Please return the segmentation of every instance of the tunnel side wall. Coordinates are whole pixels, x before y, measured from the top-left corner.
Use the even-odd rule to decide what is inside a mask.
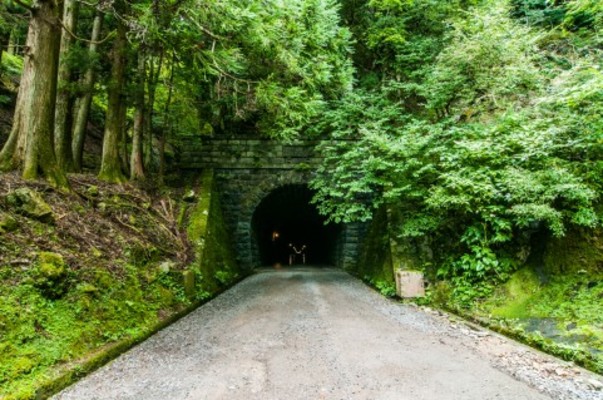
[[[191,266],[196,276],[189,278],[190,284],[195,286],[194,292],[200,290],[211,293],[215,292],[230,284],[244,274],[239,268],[234,255],[234,250],[229,239],[230,235],[223,218],[223,212],[218,192],[216,188],[213,170],[209,169],[204,171],[201,176],[201,186],[197,203],[193,206],[188,219],[187,232],[189,240],[194,248],[195,260]]]
[[[388,229],[388,221],[385,209],[379,209],[375,214],[373,218],[366,228],[366,233],[360,247],[359,257],[359,261],[356,266],[350,270],[353,274],[367,281],[381,281],[394,282],[394,277]]]

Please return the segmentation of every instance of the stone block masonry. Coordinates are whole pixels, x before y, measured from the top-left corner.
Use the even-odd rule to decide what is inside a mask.
[[[262,200],[276,189],[289,185],[308,185],[321,160],[315,150],[318,140],[302,140],[286,143],[262,138],[245,136],[239,137],[198,137],[184,138],[180,146],[179,168],[185,170],[213,169],[224,215],[224,220],[229,233],[239,266],[246,269],[250,269],[260,264],[258,247],[252,231],[252,220],[254,212]],[[365,230],[362,224],[347,224],[342,227],[336,245],[336,263],[338,267],[351,268],[357,261],[360,244]]]

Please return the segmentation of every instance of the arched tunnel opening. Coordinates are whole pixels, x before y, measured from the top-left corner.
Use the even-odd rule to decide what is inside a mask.
[[[252,220],[252,229],[257,251],[258,262],[262,265],[296,265],[307,264],[317,266],[336,264],[338,238],[342,228],[335,224],[325,224],[325,218],[319,214],[317,209],[311,202],[314,193],[305,185],[287,185],[276,189],[267,195],[256,208]]]

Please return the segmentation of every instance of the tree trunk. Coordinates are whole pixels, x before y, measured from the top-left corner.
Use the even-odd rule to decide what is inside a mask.
[[[25,78],[30,75],[26,73],[27,65],[25,65],[20,83],[13,119],[13,123],[9,137],[3,148],[0,152],[0,171],[8,171],[21,168],[23,161],[27,135],[21,133],[26,131],[24,122],[23,111],[25,104],[29,102],[30,89],[31,83]]]
[[[83,96],[77,102],[74,113],[73,130],[73,140],[72,147],[74,170],[78,172],[82,170],[83,153],[86,133],[86,127],[88,120],[88,116],[91,104],[95,79],[95,72],[93,66],[88,66],[83,79]],[[102,28],[103,14],[99,11],[94,18],[91,40],[88,51],[89,57],[93,57],[97,53],[98,43]]]
[[[53,186],[68,188],[67,177],[56,161],[53,144],[53,131],[56,91],[57,64],[60,34],[58,23],[60,8],[55,0],[36,0],[32,5],[32,16],[29,24],[23,70],[13,125],[9,139],[0,153],[0,165],[3,170],[23,167],[23,178],[36,179],[41,171]]]
[[[10,40],[10,32],[7,32],[0,34],[0,66],[2,62],[2,56],[5,51],[7,51],[9,42]]]
[[[15,55],[16,53],[16,49],[18,45],[16,36],[17,34],[17,29],[13,27],[10,32],[7,50],[7,53],[11,55]]]
[[[146,59],[144,49],[139,49],[138,56],[137,79],[135,93],[135,110],[133,131],[132,140],[132,148],[130,162],[130,178],[133,180],[144,180],[143,153],[144,120],[145,112],[145,85]]]
[[[125,81],[125,73],[126,61],[125,52],[127,44],[126,33],[126,27],[119,21],[117,29],[117,35],[114,42],[112,52],[112,59],[111,80],[108,89],[108,101],[105,125],[101,166],[99,178],[108,182],[123,183],[126,179],[122,171],[120,153],[122,134],[122,121],[121,114],[123,98],[123,92]]]
[[[55,150],[59,166],[67,171],[73,170],[73,159],[71,141],[71,130],[67,123],[68,119],[68,112],[70,108],[71,96],[68,88],[71,78],[71,69],[67,60],[67,56],[73,42],[73,38],[69,32],[74,32],[78,3],[74,0],[65,0],[63,15],[63,23],[64,27],[61,37],[58,76],[58,89],[56,103],[55,119],[54,130]]]
[[[120,132],[121,136],[119,141],[121,145],[120,148],[120,158],[121,168],[123,172],[126,177],[130,175],[129,170],[129,162],[128,139],[127,109],[128,110],[127,102],[123,98],[121,105],[119,117],[120,121]]]
[[[148,100],[146,108],[145,125],[146,140],[144,146],[145,166],[148,172],[151,168],[153,157],[153,118],[155,98],[156,89],[163,65],[164,55],[164,51],[162,47],[156,69],[151,58],[151,62],[149,68],[149,78],[147,83],[148,95]]]
[[[173,92],[173,88],[175,65],[175,54],[173,55],[169,81],[168,95],[165,106],[164,110],[163,127],[161,134],[159,146],[159,183],[163,184],[165,172],[165,148],[167,139],[166,135],[172,130],[172,120],[169,113],[172,100]]]

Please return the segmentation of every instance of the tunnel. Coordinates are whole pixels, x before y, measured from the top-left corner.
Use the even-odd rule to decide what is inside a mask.
[[[255,243],[257,263],[264,266],[293,265],[303,265],[324,266],[336,264],[338,238],[341,230],[341,226],[334,224],[325,224],[325,219],[311,202],[313,193],[306,185],[284,185],[274,190],[265,197],[256,208],[252,220],[252,232]]]

